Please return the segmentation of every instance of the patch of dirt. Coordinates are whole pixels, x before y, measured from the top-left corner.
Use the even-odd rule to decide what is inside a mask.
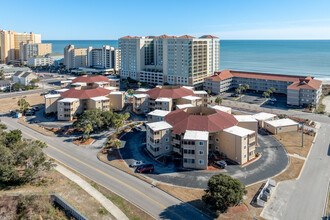
[[[301,133],[295,132],[284,132],[286,133],[282,133],[275,135],[273,135],[277,140],[281,142],[281,143],[285,148],[289,154],[296,154],[303,157],[307,157],[308,154],[314,139],[314,136],[309,136],[311,135],[304,134],[304,146],[302,149],[301,145],[302,141],[301,137]]]
[[[11,110],[15,110],[19,108],[19,107],[17,104],[17,103],[19,99],[23,98],[31,105],[29,106],[39,105],[43,105],[45,102],[44,97],[41,93],[38,93],[34,94],[24,95],[20,96],[11,98],[2,98],[0,104],[0,112],[4,113],[8,113]]]

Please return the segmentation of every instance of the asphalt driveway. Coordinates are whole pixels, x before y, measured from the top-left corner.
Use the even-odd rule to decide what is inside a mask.
[[[145,131],[139,132],[135,132],[131,131],[122,137],[123,146],[120,150],[122,157],[128,165],[137,160],[142,160],[148,163],[154,164],[155,168],[155,172],[153,173],[143,174],[157,181],[180,186],[206,189],[208,180],[211,176],[218,173],[225,173],[242,181],[246,186],[271,177],[279,173],[287,167],[289,160],[283,147],[273,137],[259,133],[258,139],[260,146],[256,148],[256,152],[261,153],[262,156],[256,161],[244,167],[240,167],[239,165],[229,165],[224,171],[211,171],[189,170],[177,169],[172,162],[166,166],[156,161],[145,152]]]

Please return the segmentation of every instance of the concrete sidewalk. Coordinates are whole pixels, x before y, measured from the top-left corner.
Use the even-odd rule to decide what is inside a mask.
[[[99,201],[102,206],[117,219],[124,220],[128,220],[128,217],[117,207],[109,200],[102,194],[93,187],[87,182],[69,170],[60,165],[57,164],[56,168],[55,169],[68,178],[72,181],[79,185],[79,186],[92,196],[98,201]]]

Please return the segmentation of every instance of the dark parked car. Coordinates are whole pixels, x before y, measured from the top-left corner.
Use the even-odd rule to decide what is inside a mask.
[[[154,168],[153,164],[147,164],[139,166],[136,170],[138,173],[149,172],[154,172]]]
[[[35,112],[33,111],[27,111],[25,114],[25,116],[30,116],[35,115]]]
[[[227,163],[223,160],[219,161],[216,161],[214,162],[215,166],[222,168],[220,169],[225,169],[227,167]]]
[[[34,111],[39,111],[41,109],[37,106],[36,106],[34,107],[33,108]]]

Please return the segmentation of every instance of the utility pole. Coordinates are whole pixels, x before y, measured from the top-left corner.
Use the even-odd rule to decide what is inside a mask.
[[[304,147],[303,140],[303,136],[304,132],[303,134],[304,130],[304,123],[307,121],[305,120],[301,122],[301,127],[302,133],[301,137],[302,139],[301,143],[302,141],[302,149]]]

